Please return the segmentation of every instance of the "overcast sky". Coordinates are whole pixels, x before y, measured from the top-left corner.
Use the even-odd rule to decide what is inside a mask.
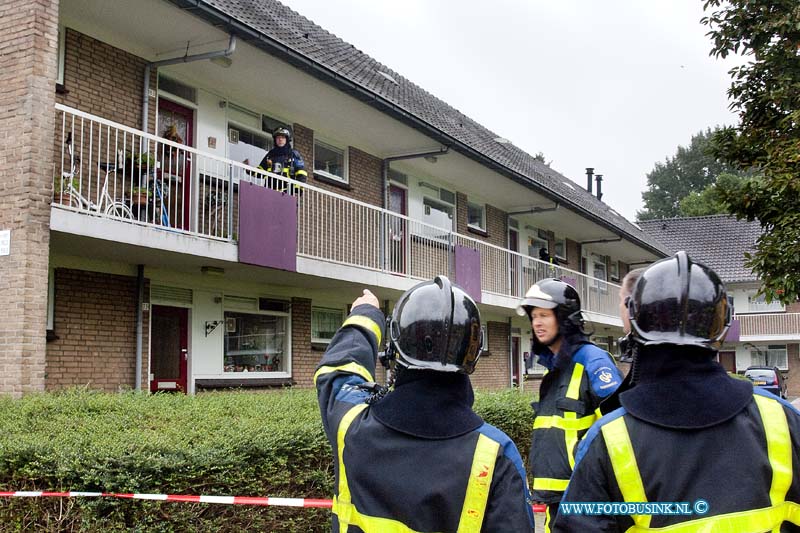
[[[735,117],[727,108],[728,71],[733,63],[711,58],[707,28],[698,22],[703,15],[701,0],[497,0],[480,2],[475,0],[283,0],[287,5],[531,154],[542,152],[552,167],[585,188],[585,166],[604,175],[604,201],[632,221],[642,205],[641,193],[646,187],[646,175],[657,162],[673,155],[679,145],[687,145],[694,133],[719,124],[735,124]]]

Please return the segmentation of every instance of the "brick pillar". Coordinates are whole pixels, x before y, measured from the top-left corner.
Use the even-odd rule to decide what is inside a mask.
[[[313,376],[316,366],[321,358],[321,353],[312,351],[311,346],[311,300],[304,298],[292,298],[291,310],[292,362],[292,378],[295,384],[302,387],[313,387]]]
[[[0,231],[11,230],[10,255],[0,257],[0,392],[20,396],[23,392],[44,390],[50,207],[52,186],[55,85],[57,70],[58,0],[6,0],[0,4],[0,100]]]

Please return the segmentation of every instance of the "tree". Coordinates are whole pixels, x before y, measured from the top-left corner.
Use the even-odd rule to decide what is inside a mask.
[[[748,62],[731,70],[732,82],[728,92],[732,108],[741,119],[737,126],[722,129],[713,135],[711,149],[714,155],[740,169],[754,171],[754,176],[741,182],[722,185],[719,190],[720,196],[730,211],[738,217],[759,221],[763,229],[754,254],[747,254],[746,264],[762,279],[764,292],[768,300],[778,299],[785,303],[794,302],[800,295],[800,9],[796,0],[705,0],[704,8],[708,15],[700,21],[709,27],[708,35],[713,42],[711,56],[724,58],[731,54],[741,54],[749,58]]]
[[[712,214],[725,211],[718,204],[708,205],[698,205],[708,198],[708,194],[702,194],[705,189],[714,184],[717,177],[723,173],[736,174],[737,170],[732,166],[718,160],[709,153],[710,139],[714,132],[710,129],[692,136],[689,147],[679,146],[675,155],[666,159],[664,163],[656,163],[654,169],[647,175],[648,189],[642,194],[645,209],[637,213],[637,220],[644,220],[682,216],[686,216],[681,210],[681,201],[694,193],[691,203],[696,207],[702,207],[703,214]]]
[[[716,181],[699,192],[692,192],[680,200],[679,210],[680,216],[687,217],[692,217],[712,215],[717,214],[728,213],[727,204],[723,199],[721,190],[725,187],[730,187],[742,183],[745,178],[741,176],[727,173],[723,173],[718,176]]]

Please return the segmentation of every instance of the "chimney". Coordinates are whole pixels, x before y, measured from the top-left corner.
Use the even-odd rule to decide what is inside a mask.
[[[587,190],[591,195],[592,191],[592,178],[594,170],[595,169],[591,167],[587,167],[586,169],[587,181]]]
[[[599,174],[598,173],[595,177],[597,184],[597,196],[598,200],[602,201],[602,195],[603,197],[602,189],[602,185],[603,175]]]

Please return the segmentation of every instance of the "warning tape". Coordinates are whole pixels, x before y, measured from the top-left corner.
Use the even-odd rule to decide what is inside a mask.
[[[142,493],[118,493],[84,492],[75,491],[65,492],[30,491],[0,491],[0,497],[59,497],[63,498],[84,497],[105,497],[129,499],[164,501],[171,501],[236,505],[277,506],[284,507],[322,508],[332,508],[332,500],[325,499],[267,497],[193,495],[146,494]],[[534,513],[544,513],[546,505],[536,504],[532,506]]]

